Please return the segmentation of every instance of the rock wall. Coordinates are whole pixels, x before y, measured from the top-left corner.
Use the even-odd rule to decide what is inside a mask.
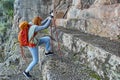
[[[96,1],[96,2],[87,9],[84,9],[82,10],[77,7],[81,5],[77,4],[75,4],[79,1],[74,1],[73,4],[70,9],[67,15],[67,19],[65,21],[61,20],[62,21],[58,20],[58,25],[61,24],[61,26],[65,26],[63,27],[70,26],[67,28],[73,28],[79,30],[83,30],[84,32],[92,34],[101,36],[102,37],[107,37],[111,39],[112,40],[118,40],[119,42],[120,37],[119,39],[120,34],[119,19],[119,8],[120,8],[119,4],[106,5],[102,4],[104,5],[99,5],[100,4],[104,2],[105,3],[104,1],[99,3],[99,2]],[[95,6],[98,6],[98,5],[100,6],[98,7]],[[66,22],[65,23],[65,24],[62,23]]]
[[[46,0],[48,1],[44,0],[45,1],[41,0],[28,0],[30,1],[24,0],[15,0],[14,5],[14,19],[12,29],[8,30],[7,35],[8,36],[10,36],[7,39],[6,43],[3,44],[5,45],[1,45],[1,42],[0,43],[1,46],[0,47],[1,50],[4,50],[2,55],[0,55],[2,58],[3,56],[2,61],[4,61],[0,63],[0,80],[4,80],[2,79],[8,80],[12,80],[11,76],[14,76],[16,74],[19,76],[18,74],[20,73],[24,66],[27,66],[23,64],[25,64],[25,62],[22,58],[20,52],[19,43],[18,45],[17,35],[19,30],[18,25],[20,22],[24,20],[31,21],[33,17],[38,16],[42,16],[44,18],[47,16],[51,9],[51,4],[52,4],[51,0]],[[28,52],[27,48],[26,50],[25,48],[25,54],[29,53]],[[16,78],[13,78],[13,80],[17,80],[19,78],[21,78],[21,76],[16,79]],[[26,55],[29,57],[30,54]],[[2,40],[1,37],[0,40]]]
[[[84,4],[79,4],[83,1],[81,0],[73,0],[72,6],[68,12],[67,17],[66,19],[57,19],[56,21],[56,25],[59,26],[58,32],[61,43],[62,44],[70,50],[76,59],[75,61],[82,62],[82,63],[87,65],[87,66],[91,67],[91,69],[95,71],[100,75],[102,80],[119,80],[119,71],[118,67],[120,64],[119,59],[120,61],[120,54],[119,56],[120,50],[120,41],[119,34],[120,36],[119,17],[119,10],[120,8],[119,1],[111,0],[96,0],[87,7],[80,7]],[[62,48],[63,50],[63,45]]]
[[[120,9],[119,0],[55,0],[55,10],[56,16],[55,14],[57,30],[54,31],[53,37],[56,39],[56,33],[58,33],[58,36],[60,44],[60,51],[57,49],[58,45],[57,41],[58,40],[54,41],[54,49],[55,53],[54,55],[46,56],[41,53],[44,53],[44,47],[41,46],[39,51],[40,55],[40,61],[38,66],[34,68],[35,69],[31,72],[33,75],[33,79],[31,80],[119,80],[120,78],[120,68],[119,70],[120,62],[120,41],[119,43],[120,37],[119,16]],[[5,56],[8,55],[5,59],[5,63],[0,63],[0,79],[14,80],[18,80],[23,79],[21,80],[26,80],[24,76],[23,78],[22,72],[26,67],[28,64],[25,63],[20,55],[20,50],[17,39],[17,34],[19,30],[18,25],[21,21],[25,20],[30,21],[35,16],[41,16],[44,18],[49,15],[49,13],[53,8],[53,1],[51,0],[28,0],[30,1],[22,0],[15,0],[14,7],[14,20],[12,30],[10,33],[10,36],[8,42],[5,47]],[[25,51],[29,61],[31,60],[31,56],[28,50],[26,48]]]
[[[52,1],[48,0],[47,1],[45,0],[44,1],[40,0],[36,0],[32,1],[33,0],[29,1],[24,0],[18,1],[20,0],[15,0],[14,9],[15,7],[14,11],[15,9],[14,13],[15,17],[14,15],[14,23],[13,28],[16,28],[18,26],[19,22],[24,20],[31,21],[33,17],[34,18],[36,16],[40,16],[44,18],[47,16],[48,16],[48,14],[51,10],[52,8],[51,7]]]

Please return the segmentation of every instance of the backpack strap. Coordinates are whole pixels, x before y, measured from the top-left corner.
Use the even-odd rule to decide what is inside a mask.
[[[37,32],[35,32],[35,27],[36,29],[37,25],[32,25],[29,29],[28,35],[29,47],[33,47],[36,46],[36,42],[37,43],[34,38],[36,36]],[[33,41],[33,42],[32,43],[32,41]]]
[[[37,26],[36,25],[32,25],[29,29],[28,36],[28,40],[31,41],[33,36],[34,36],[35,30],[35,29]]]

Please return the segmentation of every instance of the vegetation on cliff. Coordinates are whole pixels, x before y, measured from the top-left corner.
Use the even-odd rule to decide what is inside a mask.
[[[4,53],[4,44],[5,46],[4,42],[5,44],[7,39],[8,40],[9,35],[7,34],[9,34],[9,30],[12,26],[13,20],[14,6],[14,0],[0,0],[0,46],[1,44],[0,49],[1,53],[0,56],[1,54],[0,58],[0,62],[1,62],[5,59],[3,59]]]
[[[3,34],[4,35],[7,28],[11,27],[13,18],[13,16],[14,10],[13,12],[14,6],[14,0],[0,0],[0,8],[1,6],[0,11],[0,34]]]

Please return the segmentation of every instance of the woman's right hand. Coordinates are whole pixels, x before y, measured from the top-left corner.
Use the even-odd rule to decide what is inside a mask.
[[[50,17],[53,18],[54,17],[53,10],[50,12]]]

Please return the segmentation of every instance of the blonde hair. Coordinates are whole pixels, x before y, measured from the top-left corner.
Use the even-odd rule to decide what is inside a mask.
[[[27,21],[22,21],[19,25],[20,30],[21,30],[25,28],[29,27],[29,25]]]
[[[38,16],[36,17],[32,20],[33,24],[38,25],[40,25],[42,20],[42,18]]]

